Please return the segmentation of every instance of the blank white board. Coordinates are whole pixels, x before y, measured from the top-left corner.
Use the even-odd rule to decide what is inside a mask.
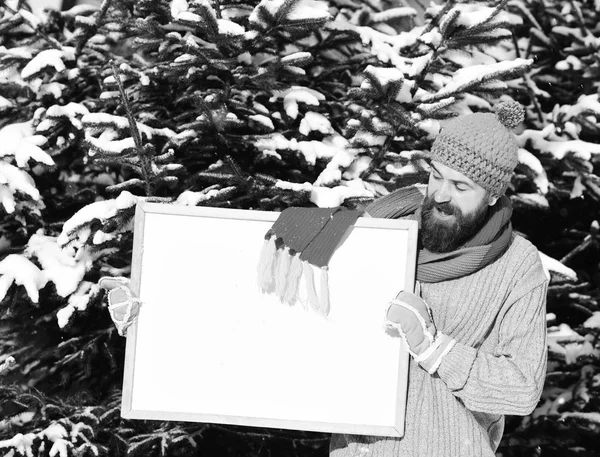
[[[138,321],[128,330],[122,407],[123,418],[190,421],[368,435],[403,436],[409,356],[400,339],[384,332],[383,319],[389,302],[401,290],[413,291],[416,254],[417,225],[415,221],[407,221],[359,218],[329,262],[330,313],[326,318],[299,304],[291,307],[260,291],[256,281],[256,269],[265,234],[280,214],[273,212],[178,206],[143,202],[136,209],[131,286],[142,302]]]

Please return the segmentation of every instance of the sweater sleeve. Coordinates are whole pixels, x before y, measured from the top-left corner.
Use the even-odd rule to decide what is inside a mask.
[[[546,297],[548,282],[545,277],[540,281],[539,270],[531,274],[526,274],[519,283],[528,288],[523,294],[523,286],[509,295],[507,311],[499,317],[499,340],[496,350],[492,353],[479,350],[457,342],[450,352],[443,358],[437,373],[453,394],[461,400],[469,410],[493,414],[528,415],[535,409],[541,395],[547,366],[546,320]]]

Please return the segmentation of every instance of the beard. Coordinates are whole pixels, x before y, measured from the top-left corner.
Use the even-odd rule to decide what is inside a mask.
[[[434,253],[445,253],[453,251],[457,249],[464,244],[478,232],[485,223],[489,206],[485,201],[473,212],[465,215],[460,208],[448,202],[438,203],[430,196],[426,195],[421,208],[421,240],[423,247]],[[444,215],[451,215],[455,217],[447,219],[441,219],[433,212],[434,208]]]

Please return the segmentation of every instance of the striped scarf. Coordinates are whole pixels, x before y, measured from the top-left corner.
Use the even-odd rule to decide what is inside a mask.
[[[424,248],[419,248],[417,263],[417,280],[426,283],[435,283],[459,278],[475,272],[496,260],[506,251],[512,241],[512,227],[510,221],[512,213],[512,205],[509,197],[503,196],[489,209],[486,221],[480,230],[459,249],[446,253],[434,253]],[[399,218],[412,215],[420,208],[423,198],[421,193],[415,186],[410,186],[395,191],[376,200],[366,207],[366,211],[370,216],[378,218]]]

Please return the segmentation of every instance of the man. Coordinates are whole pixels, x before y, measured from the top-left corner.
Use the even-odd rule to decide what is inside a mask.
[[[376,201],[366,209],[372,217],[403,217],[422,199],[413,216],[420,222],[421,247],[418,258],[416,294],[402,292],[391,303],[386,316],[389,325],[404,338],[412,355],[410,367],[404,438],[333,435],[330,448],[330,457],[361,456],[466,457],[494,456],[503,433],[504,415],[527,415],[533,411],[541,395],[546,369],[546,294],[548,281],[535,246],[512,232],[510,222],[511,202],[504,194],[517,161],[517,143],[509,128],[521,122],[518,115],[521,107],[514,103],[501,106],[498,114],[478,113],[457,118],[449,122],[436,139],[431,149],[431,171],[424,200],[412,189],[402,189]]]

